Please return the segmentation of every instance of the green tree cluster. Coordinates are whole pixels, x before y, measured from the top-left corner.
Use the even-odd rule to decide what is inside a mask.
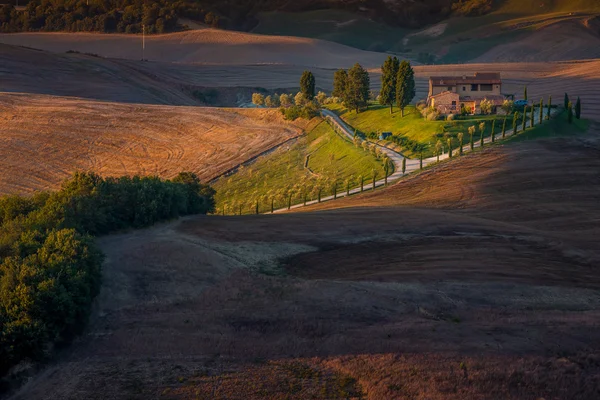
[[[184,172],[172,180],[164,180],[154,177],[128,177],[104,179],[92,173],[77,173],[70,179],[65,181],[58,192],[37,194],[32,197],[6,196],[0,198],[0,376],[23,360],[38,360],[44,357],[50,344],[67,342],[82,329],[88,317],[93,298],[97,295],[100,287],[102,255],[95,245],[92,236],[132,227],[137,228],[147,226],[155,222],[188,214],[214,212],[214,189],[202,184],[194,174]]]
[[[24,11],[16,11],[12,5],[5,5],[0,8],[0,31],[5,32],[33,31],[104,32],[140,33],[145,25],[145,33],[162,33],[176,30],[179,16],[203,20],[214,26],[219,26],[219,17],[213,13],[204,9],[199,3],[188,0],[174,2],[166,0],[159,0],[151,2],[144,2],[133,0],[111,0],[90,2],[86,0],[31,0]]]
[[[370,78],[367,71],[359,64],[357,63],[347,71],[342,69],[338,70],[334,74],[333,90],[332,95],[341,99],[346,107],[354,110],[358,113],[362,108],[367,107],[370,95]]]
[[[402,117],[404,117],[404,108],[409,105],[416,95],[416,86],[414,76],[414,71],[408,61],[404,60],[399,67],[396,83],[397,83],[396,90],[396,102],[402,113]]]
[[[396,57],[388,56],[388,57],[382,66],[381,89],[379,96],[379,103],[382,105],[389,105],[391,114],[393,111],[393,105],[396,99],[396,90],[398,73],[400,65],[399,59]]]

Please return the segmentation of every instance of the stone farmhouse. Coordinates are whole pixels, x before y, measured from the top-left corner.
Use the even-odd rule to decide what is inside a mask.
[[[427,102],[427,106],[435,108],[442,114],[460,113],[463,104],[473,114],[480,112],[480,103],[485,99],[491,102],[494,108],[502,105],[506,97],[501,94],[502,88],[502,82],[500,73],[475,73],[475,76],[461,76],[431,77],[429,81],[429,92]]]

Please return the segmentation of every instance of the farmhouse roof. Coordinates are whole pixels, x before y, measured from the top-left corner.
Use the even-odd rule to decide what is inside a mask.
[[[438,94],[431,96],[432,98],[436,98],[448,95],[449,94],[456,95],[454,96],[460,97],[458,93],[450,91],[445,91]]]
[[[475,76],[444,76],[430,77],[430,81],[433,86],[453,86],[461,84],[501,84],[501,78],[500,73],[475,73]]]

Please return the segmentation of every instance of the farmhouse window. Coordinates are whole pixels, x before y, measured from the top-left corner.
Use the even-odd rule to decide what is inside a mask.
[[[448,86],[447,89],[448,91],[452,91],[452,86]]]
[[[481,84],[480,86],[480,90],[483,91],[492,91],[493,89],[493,85],[491,84]]]
[[[456,106],[456,101],[452,101],[452,106]]]
[[[463,91],[466,91],[466,87],[464,85],[462,88]]]
[[[477,91],[479,90],[478,86],[480,85],[476,84],[472,84],[471,87],[471,91]]]

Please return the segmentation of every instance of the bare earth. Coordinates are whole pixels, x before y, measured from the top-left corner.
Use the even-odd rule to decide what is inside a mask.
[[[194,107],[157,106],[100,102],[73,98],[0,93],[0,130],[2,137],[0,144],[0,194],[23,194],[41,190],[56,189],[62,181],[77,170],[92,171],[108,176],[135,175],[156,175],[168,179],[183,171],[194,171],[202,180],[207,181],[235,166],[285,141],[302,134],[306,122],[291,123],[284,121],[278,110],[240,109],[225,109]]]
[[[87,333],[38,376],[28,383],[14,399],[192,399],[281,399],[330,398],[415,399],[597,399],[600,392],[600,262],[600,174],[600,135],[597,129],[585,137],[539,141],[498,147],[461,159],[372,195],[328,203],[348,209],[269,216],[227,217],[194,217],[142,231],[102,238],[100,242],[108,257],[104,270],[105,282]]]

